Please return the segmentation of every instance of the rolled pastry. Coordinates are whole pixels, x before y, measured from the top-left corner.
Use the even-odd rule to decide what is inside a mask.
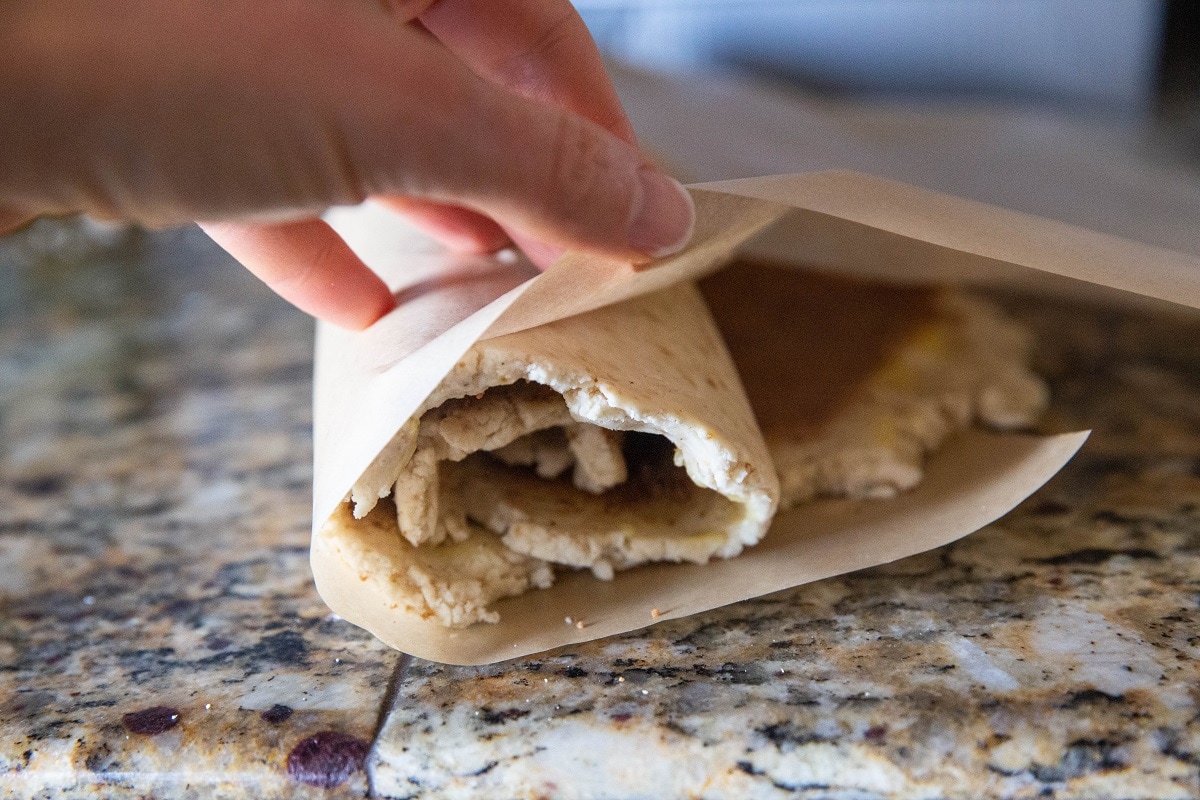
[[[817,497],[888,498],[915,487],[922,478],[925,458],[952,434],[974,424],[1001,430],[1025,428],[1037,421],[1049,400],[1044,382],[1029,369],[1033,343],[1027,331],[990,302],[956,288],[891,285],[761,263],[739,262],[703,280],[700,286],[735,361],[781,481],[781,508],[786,509]]]
[[[366,589],[384,595],[389,606],[454,627],[498,619],[489,604],[503,597],[550,584],[550,564],[591,570],[598,578],[650,561],[694,562],[731,557],[763,537],[778,503],[778,484],[766,447],[724,343],[695,285],[686,283],[656,293],[526,331],[476,342],[353,487],[347,505],[318,532],[358,573]]]
[[[956,289],[893,286],[762,264],[737,263],[695,285],[686,284],[544,326],[475,343],[357,482],[346,502],[318,533],[385,606],[453,627],[498,621],[494,601],[552,584],[556,568],[590,569],[598,579],[647,562],[692,562],[731,557],[763,538],[774,512],[823,496],[878,499],[910,489],[921,480],[925,458],[953,433],[975,423],[997,428],[1024,428],[1037,420],[1047,400],[1045,386],[1027,367],[1032,346],[1026,332],[991,304]]]

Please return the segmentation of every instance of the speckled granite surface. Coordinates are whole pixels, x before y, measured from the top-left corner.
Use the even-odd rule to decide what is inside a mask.
[[[1200,796],[1200,673],[1196,659],[1200,585],[1200,316],[1140,322],[1135,314],[1013,296],[1000,298],[1041,332],[1040,369],[1052,379],[1055,398],[1048,429],[1098,428],[1093,440],[1063,474],[1011,516],[951,547],[876,569],[546,656],[477,669],[410,663],[372,754],[366,755],[401,659],[327,612],[311,588],[305,559],[308,522],[311,327],[190,233],[127,239],[73,257],[39,256],[30,245],[53,229],[5,245],[6,291],[0,300],[0,593],[0,795],[19,797],[362,797],[371,776],[379,796],[434,798],[1010,797],[1157,798]]]
[[[1097,433],[1063,474],[1013,514],[956,545],[884,567],[541,657],[470,670],[413,662],[400,679],[401,658],[327,612],[311,587],[306,562],[310,468],[311,325],[189,232],[81,243],[42,225],[0,250],[0,798],[363,797],[426,798],[978,798],[1161,798],[1200,797],[1200,318],[1141,320],[1135,315],[1013,296],[1000,298],[1041,332],[1040,368],[1054,383],[1050,430],[1095,426]]]
[[[1005,302],[1041,333],[1040,369],[1053,381],[1050,429],[1097,428],[1093,439],[1059,477],[1008,517],[955,545],[889,565],[541,657],[482,668],[456,668],[414,661],[369,764],[380,794],[399,798],[1021,798],[1183,798],[1200,796],[1200,371],[1200,316],[1147,323],[1130,314],[1011,296]]]
[[[307,561],[311,472],[311,324],[228,264],[197,232],[110,239],[108,246],[46,224],[0,246],[0,626],[0,797],[361,797],[367,787],[360,766],[399,656],[328,612],[311,585]]]

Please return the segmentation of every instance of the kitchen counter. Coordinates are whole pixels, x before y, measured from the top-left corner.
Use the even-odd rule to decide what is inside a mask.
[[[959,797],[1188,798],[1200,794],[1200,476],[1200,314],[1149,323],[1134,314],[1007,294],[1005,303],[1039,333],[1039,368],[1050,378],[1054,399],[1046,429],[1096,428],[1081,454],[1054,480],[1007,517],[956,544],[898,562],[602,641],[489,667],[463,668],[413,661],[371,758],[376,789],[386,797],[821,798],[906,798]]]
[[[231,266],[197,230],[170,234],[106,233],[44,223],[5,244],[0,326],[0,561],[0,797],[295,797],[332,795],[310,785],[340,783],[344,796],[362,796],[366,779],[360,768],[399,657],[365,633],[331,615],[313,589],[307,563],[311,475],[311,323]]]
[[[1123,310],[1005,292],[994,296],[1039,332],[1038,366],[1054,389],[1046,430],[1096,429],[1082,453],[1050,484],[1004,519],[952,546],[881,567],[620,636],[490,667],[454,668],[404,658],[328,612],[312,587],[307,564],[311,470],[311,323],[262,288],[194,230],[149,234],[44,222],[0,244],[0,770],[0,795],[18,797],[231,797],[558,798],[1193,797],[1200,793],[1200,625],[1200,313]],[[1159,186],[1143,239],[1190,250],[1200,192],[1188,193],[1179,174],[1131,156],[1118,170],[1072,171],[1060,207],[1136,228],[1137,199]],[[738,150],[739,164],[717,165],[701,133],[670,156],[697,178],[835,165],[911,169],[923,128],[901,147],[875,117],[859,126],[892,150],[822,137],[816,151],[782,164],[781,144]],[[799,137],[855,127],[849,117],[804,110],[774,94],[742,95],[758,131],[803,116]],[[678,89],[625,77],[622,86],[636,118],[650,118],[655,92],[684,97]],[[934,171],[927,185],[972,194],[961,170]],[[1023,159],[998,146],[976,154],[989,171]],[[1047,195],[1029,195],[1029,208],[1049,214]],[[1128,152],[1108,138],[1093,147]]]

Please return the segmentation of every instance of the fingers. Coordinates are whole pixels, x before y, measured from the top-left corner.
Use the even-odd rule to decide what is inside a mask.
[[[397,13],[419,19],[446,47],[480,76],[531,99],[566,108],[598,124],[628,142],[635,143],[635,135],[609,79],[598,50],[582,19],[568,0],[396,0]]]
[[[465,253],[492,253],[510,244],[510,238],[497,223],[480,214],[458,206],[396,195],[386,195],[375,198],[377,202],[399,213],[413,225],[455,251]]]
[[[202,225],[206,233],[275,292],[302,310],[316,317],[348,329],[359,330],[366,328],[394,307],[394,298],[382,280],[364,265],[334,231],[324,222],[316,219],[278,224],[256,225],[239,223],[215,223]]]
[[[393,10],[402,21],[414,20],[433,35],[480,76],[531,99],[566,108],[594,122],[632,144],[636,144],[634,133],[603,65],[598,49],[576,10],[565,0],[393,0]],[[509,229],[509,233],[535,264],[544,269],[563,253],[563,247],[538,241],[535,236]]]
[[[0,82],[0,101],[11,96],[13,114],[0,114],[0,195],[23,207],[101,212],[156,225],[195,220],[242,220],[243,226],[212,230],[218,239],[301,306],[359,328],[385,307],[384,289],[330,233],[310,222],[247,229],[243,220],[305,219],[328,205],[359,202],[364,196],[399,195],[468,209],[547,245],[628,257],[661,255],[682,244],[693,216],[689,200],[677,185],[647,165],[637,148],[597,123],[555,105],[534,101],[481,79],[442,44],[384,17],[368,4],[296,3],[278,0],[249,3],[186,3],[140,0],[114,18],[104,0],[50,0],[15,6],[34,16],[20,58],[0,58],[21,68]],[[559,63],[554,35],[539,48],[525,36],[526,47],[501,47],[508,59],[476,58],[520,84],[518,64]],[[320,289],[330,276],[363,288],[364,301]],[[280,271],[280,263],[305,264],[343,264],[341,271],[310,266],[307,278]],[[588,107],[585,91],[569,90],[574,106]],[[450,8],[474,8],[469,0],[440,0]],[[44,44],[46,30],[64,39],[65,46]],[[532,30],[555,31],[547,13]],[[570,38],[574,22],[556,23]],[[35,115],[17,113],[26,106],[39,108]],[[493,0],[505,8],[516,0]]]
[[[581,249],[622,257],[658,258],[679,250],[689,238],[694,220],[694,206],[682,186],[647,162],[636,148],[593,123],[568,112],[494,91],[481,100],[474,116],[485,122],[491,140],[463,142],[459,161],[472,167],[459,184],[446,187],[453,196],[444,198],[488,214],[523,242],[531,238],[551,247]]]
[[[525,97],[569,109],[598,124],[631,144],[636,143],[633,131],[604,68],[598,49],[578,14],[567,0],[390,0],[392,13],[400,22],[411,23],[436,36],[448,49],[481,76]],[[512,230],[508,231],[536,265],[545,269],[562,253],[562,247],[539,242],[535,237]],[[456,242],[436,227],[422,227],[452,247]]]
[[[326,70],[308,52],[306,108],[325,108],[324,118],[336,122],[322,129],[328,147],[366,195],[401,195],[466,208],[495,220],[503,229],[557,248],[580,249],[623,258],[655,258],[678,250],[689,236],[695,210],[683,187],[650,165],[635,146],[588,119],[557,106],[530,100],[473,75],[446,48],[406,28],[359,30],[356,41],[344,36]]]

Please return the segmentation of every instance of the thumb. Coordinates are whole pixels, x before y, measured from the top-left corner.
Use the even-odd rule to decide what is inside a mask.
[[[478,77],[445,48],[395,22],[371,3],[175,3],[165,0],[120,4],[121,14],[112,18],[112,3],[49,1],[35,4],[4,4],[0,36],[0,202],[34,210],[85,210],[160,224],[189,220],[295,220],[331,204],[355,202],[367,195],[398,195],[467,207],[492,218],[505,228],[552,245],[627,257],[658,257],[683,247],[693,222],[692,202],[680,185],[650,165],[637,148],[576,113],[526,98]]]
[[[471,170],[461,183],[444,187],[450,196],[438,198],[476,209],[523,238],[533,238],[545,244],[641,259],[662,257],[680,250],[691,236],[696,211],[686,189],[647,160],[637,148],[598,125],[568,110],[519,97],[500,88],[482,91],[476,117],[487,122],[488,135],[465,141],[458,155]]]
[[[326,142],[366,195],[403,195],[471,209],[495,220],[507,231],[554,246],[587,250],[617,257],[656,258],[677,251],[688,241],[694,222],[694,207],[686,189],[647,160],[637,147],[581,115],[563,107],[531,99],[474,75],[449,52],[405,30],[386,34],[398,41],[338,50],[336,62],[309,74],[308,99],[329,110],[323,117],[336,121]],[[357,76],[355,83],[335,78],[344,73]]]

